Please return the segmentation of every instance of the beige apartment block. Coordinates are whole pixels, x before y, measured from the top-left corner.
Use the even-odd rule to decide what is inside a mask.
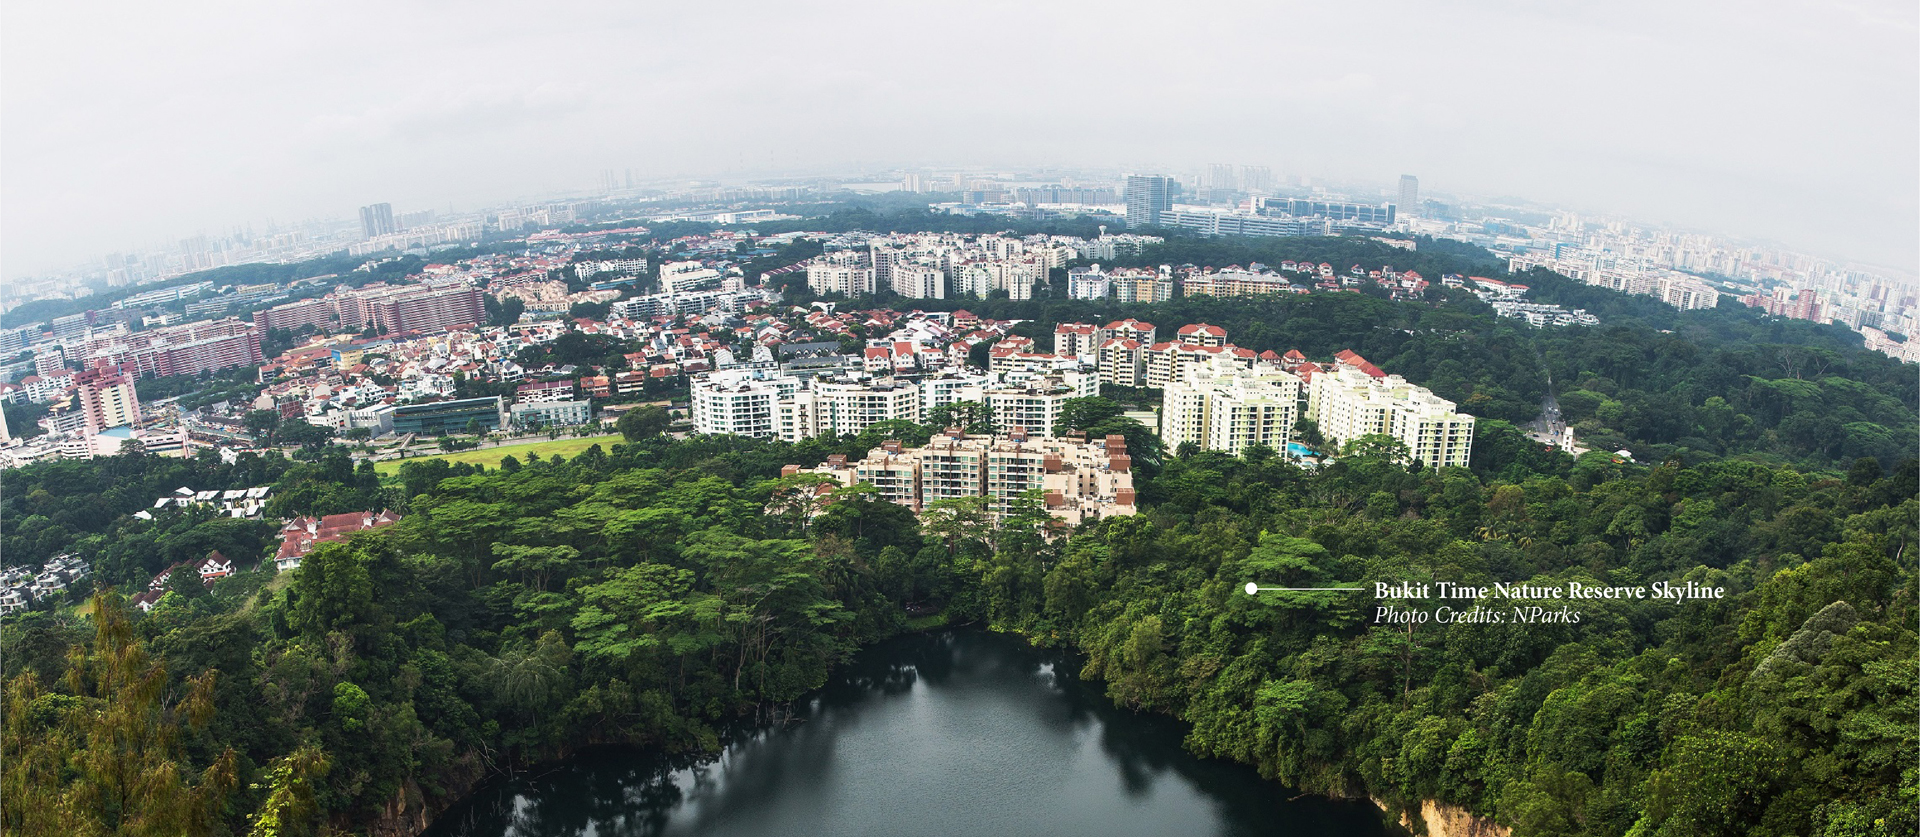
[[[813,473],[831,476],[842,485],[870,484],[886,499],[920,512],[939,500],[966,497],[987,497],[990,516],[1000,520],[1010,513],[1016,500],[1031,491],[1039,491],[1049,515],[1068,526],[1105,517],[1132,515],[1137,511],[1130,461],[1123,436],[1088,441],[1078,438],[1040,438],[1018,431],[1002,436],[968,436],[954,428],[918,448],[903,448],[898,441],[889,441],[855,462],[836,455],[817,468],[803,469],[796,465],[785,466],[782,474]]]

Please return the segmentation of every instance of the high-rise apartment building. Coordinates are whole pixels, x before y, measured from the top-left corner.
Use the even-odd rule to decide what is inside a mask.
[[[1172,298],[1175,286],[1172,278],[1149,270],[1122,271],[1112,274],[1110,280],[1113,299],[1122,303],[1155,303],[1168,301]]]
[[[481,291],[462,282],[448,282],[362,290],[341,300],[339,320],[343,327],[357,329],[370,325],[388,332],[410,332],[429,333],[446,330],[456,325],[485,322],[485,312]]]
[[[1159,431],[1169,449],[1190,443],[1208,450],[1226,451],[1238,455],[1257,443],[1284,452],[1296,422],[1301,381],[1289,372],[1265,366],[1244,367],[1222,357],[1184,369],[1182,376],[1166,384]]]
[[[354,290],[338,290],[326,297],[290,303],[254,312],[254,323],[261,333],[277,328],[294,330],[310,324],[322,332],[337,328],[356,331],[372,326],[385,331],[430,333],[447,330],[454,326],[485,322],[484,302],[480,291],[460,281],[445,281],[420,285],[386,286],[380,285]]]
[[[132,425],[140,419],[140,408],[133,380],[113,366],[86,370],[74,376],[75,391],[89,434],[96,434],[110,428]]]
[[[1388,225],[1394,223],[1396,216],[1396,206],[1390,203],[1375,204],[1360,204],[1348,202],[1298,198],[1294,199],[1262,199],[1256,202],[1260,215],[1288,215],[1298,217],[1321,217],[1336,221],[1345,221],[1366,224]]]
[[[1687,278],[1667,277],[1657,281],[1656,294],[1666,303],[1682,310],[1711,309],[1718,306],[1719,292],[1705,283],[1695,279]]]
[[[1398,210],[1399,214],[1407,216],[1417,216],[1419,212],[1419,192],[1418,177],[1402,174],[1399,181],[1399,197]]]
[[[875,271],[871,264],[869,255],[860,251],[846,250],[820,256],[809,263],[806,270],[809,289],[816,294],[838,293],[851,297],[871,294],[877,289]]]
[[[238,366],[259,365],[262,361],[259,345],[261,332],[252,324],[230,317],[219,320],[196,322],[139,332],[97,336],[87,341],[84,353],[77,356],[81,366],[118,366],[131,376],[163,376],[193,374]]]
[[[887,284],[895,294],[906,298],[923,299],[942,299],[946,298],[945,285],[945,274],[938,266],[916,262],[895,263],[890,268]]]
[[[724,278],[720,271],[710,267],[699,261],[677,261],[664,263],[660,266],[659,277],[662,292],[672,294],[712,288],[719,285]]]
[[[1145,348],[1138,340],[1116,338],[1103,341],[1099,346],[1097,367],[1100,382],[1122,386],[1140,386],[1144,384],[1145,370]]]
[[[1470,457],[1475,418],[1456,412],[1454,404],[1395,375],[1388,375],[1350,351],[1340,353],[1332,370],[1313,373],[1308,388],[1308,409],[1325,438],[1338,445],[1369,435],[1393,436],[1407,446],[1412,459],[1432,467],[1466,467]]]
[[[1227,191],[1236,191],[1240,189],[1240,182],[1233,164],[1216,163],[1209,166],[1208,179],[1208,185],[1211,189]]]
[[[1271,169],[1265,166],[1242,166],[1241,171],[1241,186],[1245,191],[1263,193],[1272,191],[1274,187],[1274,179]]]
[[[1180,328],[1177,333],[1178,343],[1197,346],[1220,347],[1226,346],[1227,333],[1224,328],[1205,323],[1187,325]]]
[[[885,383],[867,383],[816,381],[806,388],[776,402],[776,425],[779,436],[789,442],[799,442],[824,434],[855,436],[874,424],[885,421],[902,421],[919,422],[921,418],[922,396],[918,387],[886,379]]]
[[[1113,339],[1131,339],[1148,346],[1155,341],[1156,329],[1153,324],[1133,319],[1112,321],[1098,330],[1097,338],[1101,343]]]
[[[1128,175],[1126,179],[1125,192],[1126,220],[1129,228],[1136,228],[1161,225],[1161,213],[1172,209],[1172,198],[1178,188],[1177,183],[1168,177],[1159,175]]]
[[[768,375],[761,370],[739,370],[711,373],[693,382],[691,389],[691,413],[694,432],[704,434],[724,434],[768,438],[777,435],[780,401],[792,399],[802,388],[802,380],[789,376]]]
[[[317,298],[288,303],[254,312],[253,319],[262,334],[275,329],[294,331],[307,326],[313,326],[317,331],[328,332],[338,315],[334,300],[327,298]]]
[[[1091,372],[1066,371],[983,389],[980,399],[988,408],[995,431],[1001,433],[1022,431],[1033,437],[1050,437],[1069,400],[1097,396],[1099,379]]]
[[[360,207],[360,215],[364,237],[369,238],[392,234],[397,231],[391,205],[387,202]]]
[[[1056,326],[1054,337],[1054,354],[1075,357],[1090,365],[1097,365],[1097,339],[1095,326],[1087,323],[1061,323]]]
[[[1181,377],[1186,369],[1208,363],[1217,358],[1250,365],[1255,361],[1255,354],[1250,350],[1227,345],[1207,346],[1183,342],[1161,342],[1143,349],[1143,386],[1161,388]]]
[[[1330,229],[1324,219],[1306,217],[1274,216],[1209,207],[1183,207],[1165,211],[1160,214],[1159,224],[1164,227],[1188,229],[1209,236],[1292,237],[1328,235]]]
[[[52,320],[51,325],[52,335],[54,340],[64,343],[77,340],[84,340],[88,333],[88,316],[84,313],[58,317]]]
[[[1188,296],[1247,296],[1277,293],[1306,292],[1306,288],[1297,288],[1284,276],[1274,273],[1258,273],[1242,269],[1230,268],[1212,272],[1196,271],[1186,276],[1183,282],[1184,293]]]

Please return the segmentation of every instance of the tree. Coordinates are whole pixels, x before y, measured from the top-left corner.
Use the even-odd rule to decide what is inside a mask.
[[[971,346],[968,355],[968,364],[983,369],[988,368],[991,357],[991,344],[982,341]]]
[[[173,568],[169,573],[165,589],[170,593],[177,594],[185,601],[207,596],[207,589],[199,574],[191,564],[183,564]]]
[[[1059,415],[1052,431],[1054,435],[1059,436],[1075,430],[1084,430],[1120,416],[1122,412],[1121,406],[1110,399],[1095,396],[1069,399],[1062,403]]]
[[[648,404],[629,409],[615,422],[615,428],[629,442],[637,442],[658,436],[665,432],[671,420],[666,409],[658,405]]]
[[[1371,459],[1395,464],[1408,464],[1412,459],[1410,449],[1396,437],[1384,434],[1369,434],[1349,441],[1341,447],[1340,458]]]
[[[1884,476],[1884,471],[1877,459],[1870,457],[1862,457],[1855,460],[1848,473],[1848,483],[1855,486],[1869,486]]]
[[[980,496],[965,496],[935,500],[928,504],[922,516],[922,527],[928,533],[945,541],[949,555],[954,555],[962,542],[984,542],[990,529],[990,519],[987,512],[988,499]]]
[[[804,534],[809,521],[820,512],[831,499],[831,489],[839,486],[839,482],[829,475],[813,473],[796,473],[773,482],[766,506],[767,510],[787,520],[789,530],[797,534]]]
[[[961,401],[935,408],[929,413],[928,420],[930,425],[938,430],[943,430],[950,427],[958,427],[968,434],[983,434],[992,432],[992,415],[986,404],[974,401]]]
[[[213,718],[216,672],[207,671],[188,678],[177,704],[169,701],[169,674],[138,639],[120,597],[97,592],[91,601],[95,630],[91,644],[74,655],[66,695],[46,693],[32,673],[17,676],[7,684],[5,717],[0,730],[9,764],[0,783],[6,803],[0,819],[9,833],[166,835],[213,833],[223,807],[237,783],[237,753],[225,747],[198,776],[189,769],[182,735],[200,730]]]
[[[330,428],[312,424],[304,420],[280,422],[277,427],[277,442],[281,444],[294,444],[309,448],[319,448],[327,444],[332,438],[334,431]]]
[[[596,303],[588,302],[578,302],[569,307],[568,316],[575,319],[586,319],[598,321],[605,320],[608,315],[611,303],[607,302]]]
[[[282,419],[277,411],[269,409],[257,409],[247,412],[243,418],[243,424],[256,441],[264,447],[272,447],[276,431]]]
[[[1311,448],[1318,449],[1325,445],[1325,440],[1315,420],[1308,418],[1301,418],[1295,422],[1295,433],[1303,444]]]
[[[321,826],[321,813],[314,796],[314,783],[329,771],[330,762],[324,751],[311,744],[306,744],[274,762],[268,770],[268,797],[250,818],[248,837],[300,837],[318,832]]]
[[[488,325],[499,327],[508,326],[518,323],[525,309],[525,302],[518,297],[508,297],[503,300],[487,294],[483,299],[485,306]]]

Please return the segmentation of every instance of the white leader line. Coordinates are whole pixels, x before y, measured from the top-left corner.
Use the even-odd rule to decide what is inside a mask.
[[[1261,586],[1249,581],[1244,588],[1248,595],[1254,595],[1261,591],[1365,591],[1370,588],[1360,587],[1293,587]]]

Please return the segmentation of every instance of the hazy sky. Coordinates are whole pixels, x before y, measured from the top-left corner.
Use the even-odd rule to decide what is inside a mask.
[[[70,264],[109,250],[278,219],[350,216],[359,205],[388,200],[398,212],[590,188],[604,168],[653,176],[861,164],[1107,165],[1185,170],[1213,161],[1271,165],[1278,172],[1387,181],[1414,172],[1427,190],[1516,195],[1558,205],[1776,239],[1790,246],[1912,270],[1920,266],[1920,35],[1915,2],[1737,2],[1009,3],[583,2],[71,3],[13,1],[0,10],[0,258],[7,277]]]

